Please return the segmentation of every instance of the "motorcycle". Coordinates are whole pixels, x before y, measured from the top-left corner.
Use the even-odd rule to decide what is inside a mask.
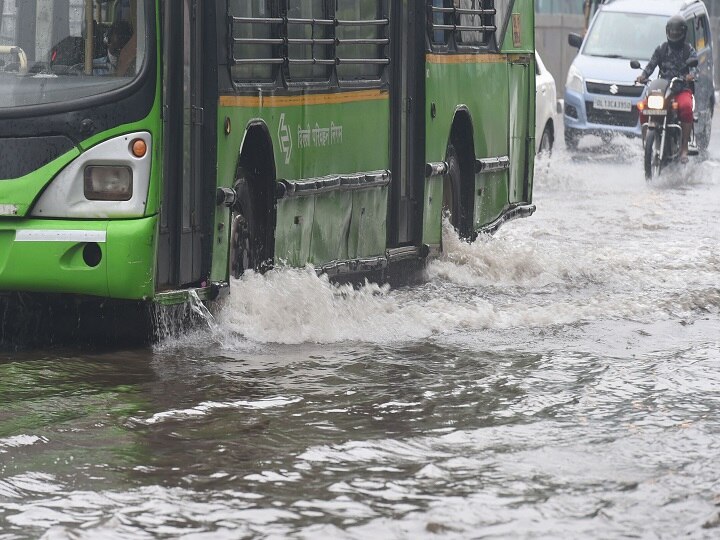
[[[639,112],[647,117],[647,121],[643,126],[644,166],[646,180],[650,181],[660,175],[663,169],[680,158],[682,135],[682,130],[678,114],[678,107],[675,97],[683,87],[683,78],[675,77],[669,80],[658,78],[648,83],[644,99],[637,104]],[[698,155],[694,127],[697,117],[695,118],[690,136],[688,155]],[[687,70],[698,65],[698,59],[687,59],[686,66]],[[630,64],[633,69],[640,69],[640,62],[634,59]],[[693,114],[695,109],[693,96]]]

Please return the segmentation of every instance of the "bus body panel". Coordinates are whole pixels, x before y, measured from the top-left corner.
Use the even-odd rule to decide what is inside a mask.
[[[218,186],[229,187],[233,185],[248,126],[261,120],[272,141],[276,178],[263,178],[263,182],[286,181],[290,183],[321,179],[334,175],[350,175],[389,170],[389,97],[386,90],[368,89],[329,93],[265,96],[221,96],[219,105]],[[358,257],[381,256],[386,248],[387,189],[375,186],[358,189],[343,189],[322,193],[315,193],[282,199],[277,202],[277,222],[275,232],[275,262],[280,265],[303,266],[309,263],[317,265]],[[213,247],[213,280],[226,280],[228,247],[228,235],[219,236]],[[216,228],[224,229],[229,220],[229,211],[221,211],[216,214]],[[231,126],[239,126],[226,134],[225,127],[228,120]]]
[[[509,72],[509,115],[508,122],[510,133],[510,154],[515,158],[510,161],[509,180],[509,202],[519,202],[524,200],[525,190],[525,181],[527,166],[527,157],[526,150],[528,145],[534,149],[534,144],[528,144],[530,138],[534,141],[534,137],[530,136],[530,109],[528,101],[528,91],[530,78],[529,73],[530,65],[524,58],[517,62],[511,62]]]
[[[0,272],[0,290],[78,294],[113,298],[142,300],[152,298],[155,289],[154,274],[156,244],[155,217],[158,211],[161,173],[158,156],[160,144],[151,145],[154,155],[144,213],[145,219],[109,220],[48,218],[29,216],[33,204],[56,176],[75,160],[84,158],[82,150],[88,150],[102,142],[138,129],[152,129],[155,137],[159,137],[159,107],[155,107],[149,118],[144,121],[117,127],[98,134],[82,142],[75,148],[46,165],[21,178],[0,181],[0,205],[17,208],[16,216],[0,218],[0,230],[2,234],[2,255],[4,263]],[[83,261],[83,249],[87,242],[59,241],[17,240],[17,231],[48,231],[51,236],[55,230],[61,238],[63,231],[104,231],[107,239],[101,243],[102,260],[98,266],[91,267]]]
[[[535,36],[534,32],[535,26],[535,15],[534,0],[514,0],[512,14],[505,33],[502,45],[500,50],[507,53],[513,52],[534,53]]]
[[[315,211],[315,197],[299,197],[279,201],[277,205],[277,218],[275,248],[275,261],[278,265],[285,266],[301,267],[311,258],[311,243]]]
[[[350,229],[348,237],[348,258],[353,259],[368,258],[382,253],[387,240],[387,224],[389,187],[353,191],[352,216],[350,222]]]
[[[218,177],[224,181],[233,178],[246,127],[252,120],[261,120],[265,124],[272,139],[277,178],[292,181],[334,174],[381,170],[389,168],[388,142],[389,98],[387,91],[378,90],[354,90],[326,93],[266,96],[221,96],[218,114],[220,137],[218,148]],[[227,137],[222,133],[226,117],[231,121],[232,131]]]
[[[423,243],[429,246],[440,246],[442,242],[442,224],[443,176],[433,176],[425,179],[424,198],[423,218],[422,239]]]
[[[426,155],[429,162],[444,160],[447,146],[459,103],[467,110],[472,121],[475,159],[509,156],[508,141],[508,60],[506,55],[477,54],[450,56],[428,55],[426,67],[427,71],[427,122]],[[474,224],[476,229],[496,219],[508,205],[508,173],[504,171],[496,173],[475,175]],[[433,237],[425,238],[425,243],[434,243],[438,233],[436,224],[430,226],[436,230]],[[469,92],[467,88],[476,88],[478,80],[483,82],[482,90]],[[429,179],[427,188],[432,190],[434,180]],[[434,119],[431,109],[434,103],[436,112]],[[432,215],[439,216],[439,210],[435,208]]]
[[[535,145],[535,76],[536,72],[534,52],[535,46],[535,12],[532,0],[515,0],[512,14],[503,42],[502,51],[511,54],[511,74],[510,78],[511,90],[509,98],[512,103],[511,110],[514,114],[509,120],[515,153],[523,153],[523,159],[514,161],[511,173],[511,202],[532,203],[532,190],[534,171]],[[524,69],[519,66],[526,65]]]
[[[0,282],[3,290],[50,293],[67,293],[124,299],[144,300],[152,298],[154,291],[154,270],[156,217],[134,220],[95,220],[91,221],[27,219],[0,222]],[[87,258],[86,248],[89,244],[99,251],[99,263]]]
[[[26,216],[33,203],[44,188],[63,168],[80,155],[80,151],[76,147],[42,167],[19,178],[0,180],[0,205],[6,205],[7,209],[5,215],[21,217]]]

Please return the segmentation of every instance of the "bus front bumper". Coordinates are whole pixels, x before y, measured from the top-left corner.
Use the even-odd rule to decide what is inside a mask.
[[[154,296],[155,257],[157,216],[147,218],[122,220],[88,220],[6,219],[0,220],[0,292],[9,291],[87,295],[116,299],[147,300]]]

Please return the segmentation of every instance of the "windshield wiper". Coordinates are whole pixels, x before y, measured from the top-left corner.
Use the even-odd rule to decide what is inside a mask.
[[[611,58],[625,58],[621,55],[617,54],[592,54],[590,55],[596,57]]]

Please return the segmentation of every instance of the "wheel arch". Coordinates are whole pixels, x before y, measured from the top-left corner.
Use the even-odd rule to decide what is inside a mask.
[[[548,127],[551,139],[551,144],[553,147],[556,140],[556,133],[555,129],[554,120],[552,117],[548,117],[548,118],[543,126],[543,131],[541,132],[540,139],[536,141],[536,151],[539,152],[541,147],[542,141],[542,135]]]
[[[545,127],[550,127],[550,131],[554,141],[555,137],[555,131],[554,120],[551,116],[547,121],[545,125]]]
[[[461,176],[460,195],[461,216],[459,226],[461,237],[471,237],[473,233],[475,202],[474,198],[475,188],[475,146],[474,125],[472,116],[467,106],[459,106],[455,111],[448,138],[448,144],[452,144],[457,152],[460,165]]]
[[[254,219],[257,219],[261,231],[263,249],[268,259],[272,260],[274,256],[275,240],[275,230],[277,219],[276,196],[276,169],[274,155],[274,149],[269,128],[265,122],[260,120],[256,120],[248,123],[244,132],[238,155],[233,186],[243,178],[249,185],[254,210]]]
[[[242,167],[257,173],[264,173],[260,178],[266,178],[268,183],[273,183],[276,177],[276,173],[273,144],[269,129],[266,123],[260,120],[249,122],[246,127],[240,147],[236,167],[236,179],[239,172]]]

